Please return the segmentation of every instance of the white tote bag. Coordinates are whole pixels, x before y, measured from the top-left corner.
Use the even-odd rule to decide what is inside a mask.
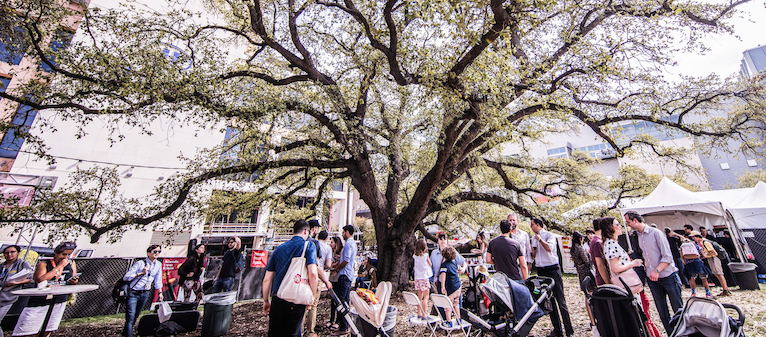
[[[276,295],[283,300],[296,304],[307,305],[313,305],[314,301],[314,296],[309,283],[305,255],[308,243],[307,240],[304,245],[303,251],[300,257],[293,257],[290,265],[281,283]]]

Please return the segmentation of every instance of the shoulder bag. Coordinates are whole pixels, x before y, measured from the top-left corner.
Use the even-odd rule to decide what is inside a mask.
[[[619,287],[623,287],[623,284],[620,279],[626,283],[630,289],[633,294],[636,294],[643,291],[643,284],[637,273],[631,268],[628,269],[620,273],[616,274],[611,271],[610,263],[606,259],[606,266],[611,276],[611,283]],[[606,252],[604,252],[604,256],[606,256]]]
[[[314,295],[311,289],[308,278],[308,274],[305,255],[307,249],[308,241],[305,241],[302,253],[300,257],[293,257],[290,265],[278,289],[276,296],[284,300],[295,304],[304,305],[313,305],[314,301]]]

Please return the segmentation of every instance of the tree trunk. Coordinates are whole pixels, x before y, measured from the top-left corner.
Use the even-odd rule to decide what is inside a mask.
[[[390,281],[394,292],[404,288],[408,285],[410,272],[412,268],[413,262],[412,256],[414,251],[414,231],[408,234],[396,235],[398,231],[387,228],[386,229],[377,231],[378,243],[378,280]]]

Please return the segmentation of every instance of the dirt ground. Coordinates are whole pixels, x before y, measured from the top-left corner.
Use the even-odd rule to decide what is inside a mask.
[[[760,291],[741,291],[733,287],[733,296],[718,298],[720,302],[738,305],[746,314],[745,334],[749,336],[766,335],[766,285],[762,285]],[[235,305],[231,327],[227,337],[240,336],[266,336],[268,318],[262,314],[262,300]],[[585,307],[585,299],[577,284],[577,277],[564,277],[565,287],[565,294],[576,336],[582,337],[593,336],[589,329],[589,321]],[[115,336],[119,334],[121,327],[121,322],[106,324],[86,324],[61,328],[52,336],[78,337],[95,336]],[[392,304],[398,308],[397,325],[395,331],[395,336],[414,336],[417,332],[416,328],[408,323],[409,312],[400,294],[393,294],[391,300]],[[549,316],[544,316],[537,323],[529,336],[544,336],[552,330]],[[324,296],[319,306],[317,321],[323,323],[328,321],[330,310],[328,297]],[[652,302],[651,313],[654,321],[664,335],[664,330]],[[690,297],[690,289],[684,289],[683,295],[684,301]],[[200,336],[200,330],[196,332],[184,334],[178,336]],[[711,288],[714,294],[721,292],[721,288]],[[331,335],[328,333],[319,333],[320,336]]]

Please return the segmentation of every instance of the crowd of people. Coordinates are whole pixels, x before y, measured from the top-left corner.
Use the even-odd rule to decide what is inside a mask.
[[[723,290],[716,296],[730,296],[724,270],[735,250],[727,232],[718,239],[703,227],[696,230],[690,225],[685,226],[683,235],[665,227],[664,232],[651,225],[647,225],[638,213],[630,211],[623,215],[625,223],[630,229],[628,250],[618,241],[623,228],[617,219],[610,217],[593,219],[593,229],[587,229],[585,234],[573,232],[570,252],[581,284],[589,276],[594,281],[587,289],[605,284],[625,282],[648,311],[650,303],[643,286],[650,288],[654,305],[665,328],[669,332],[671,314],[683,306],[681,287],[690,287],[692,296],[697,296],[696,279],[700,278],[706,297],[715,297],[710,290],[709,275],[714,275]],[[342,335],[348,332],[346,320],[336,314],[335,307],[331,308],[329,322],[317,323],[316,312],[322,288],[333,289],[341,301],[348,303],[351,289],[376,286],[376,261],[368,255],[359,266],[354,265],[360,256],[351,225],[343,227],[341,236],[330,236],[316,220],[298,220],[293,226],[294,237],[276,248],[267,265],[262,287],[264,301],[263,310],[269,317],[269,336],[300,335],[316,336],[319,331],[325,334]],[[529,224],[532,235],[520,229],[517,215],[512,213],[499,223],[499,235],[490,241],[482,231],[476,235],[474,251],[481,263],[492,265],[496,271],[519,283],[527,279],[534,269],[538,275],[552,278],[556,283],[552,289],[551,336],[571,336],[574,332],[564,293],[557,237],[546,229],[543,219],[531,218]],[[422,304],[416,313],[423,318],[428,314],[430,292],[447,295],[456,309],[462,305],[461,275],[468,269],[468,262],[450,243],[445,232],[437,233],[437,245],[429,255],[427,239],[421,238],[415,242],[412,269],[414,289]],[[29,282],[55,284],[78,284],[77,266],[68,258],[77,246],[72,242],[63,242],[54,249],[54,258],[40,262],[33,268],[19,257],[20,247],[13,245],[3,248],[4,262],[0,266],[0,320],[18,298],[10,292]],[[135,262],[122,278],[129,282],[123,336],[132,336],[137,316],[152,294],[162,301],[162,263],[157,259],[161,252],[161,246],[151,245],[146,250],[147,258]],[[183,301],[198,302],[202,297],[201,279],[206,263],[206,245],[197,245],[178,270],[180,287],[179,296]],[[304,256],[313,303],[301,306],[285,300],[277,295],[293,258]],[[223,255],[221,267],[212,285],[212,292],[230,291],[241,259],[241,240],[236,237],[227,239],[227,249]],[[32,335],[40,330],[48,301],[43,297],[31,297],[13,332],[14,336]],[[54,297],[53,313],[45,330],[49,333],[56,330],[62,317],[68,295]],[[586,306],[592,328],[596,324],[586,301]],[[444,313],[448,322],[454,313],[447,309]],[[32,277],[14,277],[26,270]]]

